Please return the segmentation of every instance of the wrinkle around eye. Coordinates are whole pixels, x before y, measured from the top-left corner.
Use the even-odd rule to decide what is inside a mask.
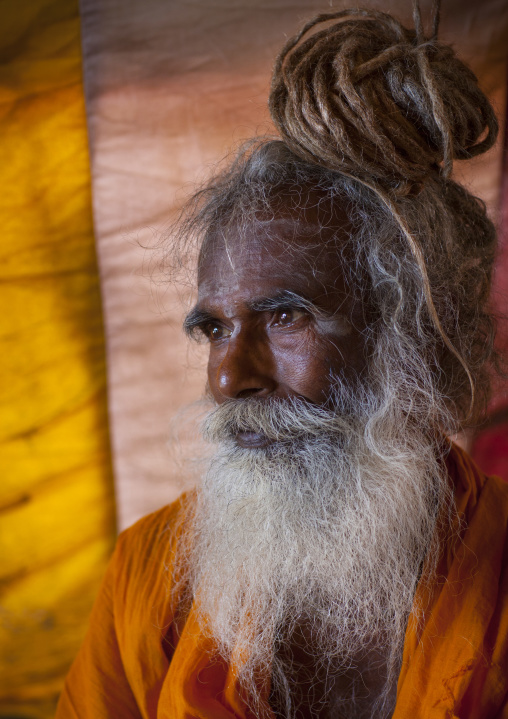
[[[208,321],[201,324],[195,325],[192,329],[187,331],[188,336],[199,343],[202,342],[214,343],[230,337],[232,333],[232,330],[217,322]],[[214,330],[219,330],[214,334]]]
[[[229,338],[232,334],[232,330],[219,323],[208,322],[203,328],[202,326],[202,331],[206,339],[211,343],[220,341]]]
[[[279,310],[275,314],[270,326],[274,328],[280,328],[297,329],[298,326],[304,324],[301,320],[311,321],[312,317],[308,311],[303,309],[287,307],[289,308]],[[291,318],[286,321],[283,320],[286,314]]]

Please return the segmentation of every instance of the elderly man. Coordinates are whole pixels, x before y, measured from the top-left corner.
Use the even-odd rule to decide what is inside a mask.
[[[495,235],[481,203],[448,178],[453,158],[475,155],[493,144],[496,121],[471,72],[434,38],[424,38],[416,11],[416,32],[403,29],[391,16],[354,10],[316,18],[303,32],[325,19],[339,21],[300,43],[301,35],[288,42],[277,62],[270,104],[282,139],[252,142],[195,197],[179,230],[187,242],[199,238],[198,297],[183,326],[189,335],[209,342],[208,394],[213,404],[202,431],[217,448],[199,487],[122,534],[95,607],[87,639],[71,671],[59,707],[58,717],[286,718],[447,717],[508,717],[507,486],[483,476],[467,455],[445,437],[478,419],[485,400],[494,353],[488,299]]]

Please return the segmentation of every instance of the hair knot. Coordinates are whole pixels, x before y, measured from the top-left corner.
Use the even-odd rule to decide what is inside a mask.
[[[274,121],[284,140],[297,155],[333,170],[345,172],[367,182],[376,183],[397,194],[407,194],[430,175],[440,171],[447,177],[451,172],[453,160],[470,158],[490,148],[496,139],[497,121],[488,100],[480,90],[475,75],[455,55],[451,48],[425,38],[419,20],[416,31],[406,29],[390,15],[372,10],[352,9],[317,16],[286,44],[276,61],[270,98],[270,110]],[[332,21],[336,22],[303,38],[317,24]],[[434,34],[438,31],[435,19]]]

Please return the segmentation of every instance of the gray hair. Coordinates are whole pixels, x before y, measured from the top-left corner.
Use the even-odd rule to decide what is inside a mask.
[[[246,227],[263,219],[264,225],[281,201],[294,210],[305,209],[305,197],[311,189],[328,208],[328,203],[346,213],[351,227],[346,236],[336,227],[337,250],[352,258],[346,269],[351,287],[360,294],[373,319],[368,330],[372,379],[382,389],[387,375],[400,375],[400,398],[405,400],[408,415],[434,430],[454,432],[479,420],[489,394],[491,368],[497,359],[494,347],[495,321],[488,305],[496,238],[494,225],[487,216],[484,203],[470,194],[460,185],[436,172],[427,178],[418,193],[398,198],[396,217],[375,191],[359,180],[300,158],[281,140],[260,139],[244,144],[229,167],[215,174],[189,201],[179,225],[180,240],[187,249],[194,243],[199,243],[201,261],[209,250],[209,239],[234,227],[238,238]],[[427,277],[422,277],[419,265],[400,226],[400,216],[422,249]],[[425,284],[427,280],[441,328],[450,342],[446,344],[429,311]],[[471,400],[470,378],[474,380],[474,394]],[[333,216],[322,219],[333,225]]]

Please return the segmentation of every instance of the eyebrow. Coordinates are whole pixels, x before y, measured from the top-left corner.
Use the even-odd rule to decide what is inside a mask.
[[[196,339],[196,331],[202,328],[205,324],[214,320],[214,316],[209,312],[198,307],[194,307],[186,316],[183,323],[183,330],[186,335],[192,339]]]
[[[335,312],[330,312],[324,309],[305,296],[289,290],[285,290],[271,297],[256,299],[247,304],[248,308],[254,311],[275,311],[289,308],[302,310],[313,316],[314,318],[327,321],[339,318],[343,318],[347,320],[347,316],[341,310],[340,305]]]
[[[256,298],[246,303],[248,309],[255,312],[275,311],[290,308],[303,310],[317,317],[330,316],[306,297],[296,292],[289,290],[284,290],[270,297],[264,297]],[[201,329],[209,322],[217,321],[213,313],[196,305],[187,315],[183,323],[183,329],[186,335],[191,338],[196,338],[196,331]]]
[[[314,303],[304,296],[298,293],[288,290],[284,290],[270,297],[264,297],[247,302],[247,306],[250,310],[259,312],[280,310],[287,308],[292,308],[301,309],[315,315],[322,314],[322,312]]]

